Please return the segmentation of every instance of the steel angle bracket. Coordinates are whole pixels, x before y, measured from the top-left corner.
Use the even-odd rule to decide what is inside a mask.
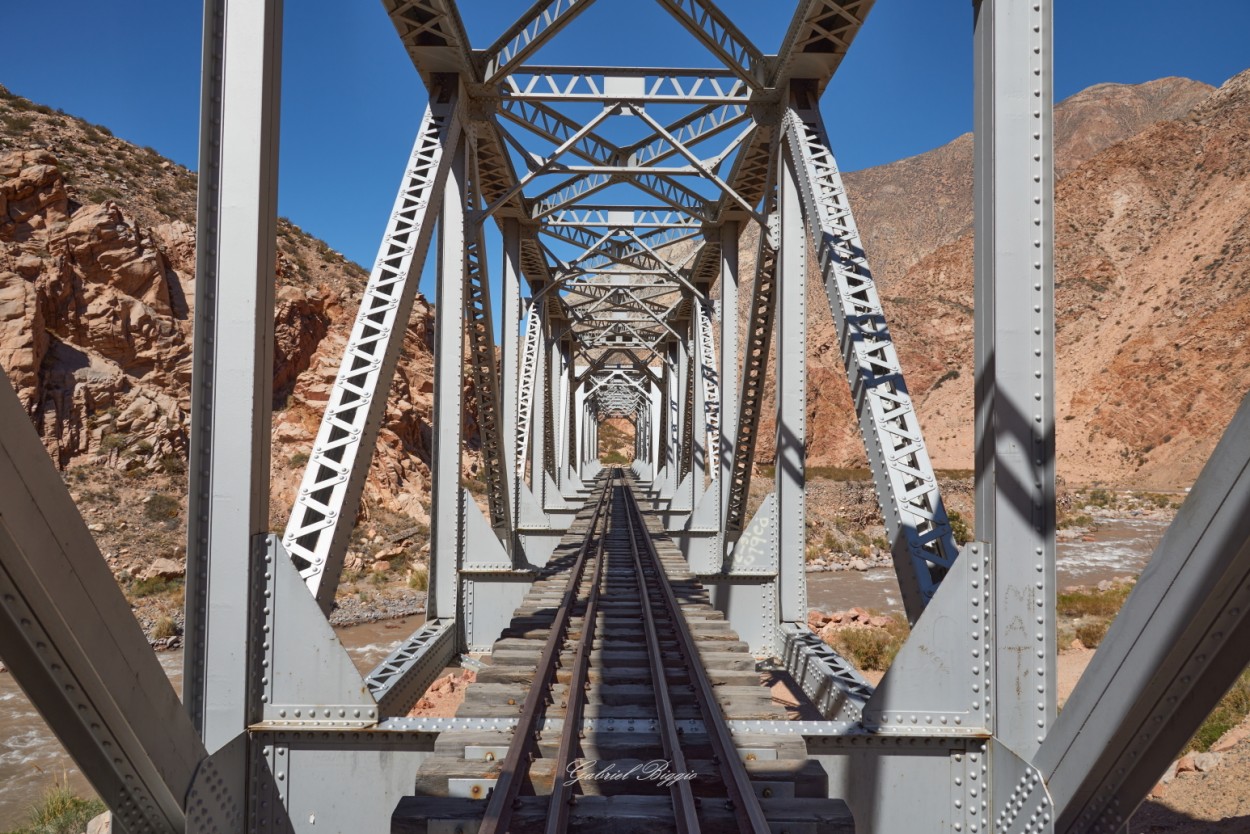
[[[517,494],[518,513],[514,521],[519,531],[534,530],[551,530],[551,520],[543,509],[531,490],[519,477],[514,487]]]
[[[989,544],[979,542],[968,545],[962,558],[957,560],[930,605],[926,608],[864,710],[864,726],[876,733],[929,733],[945,735],[988,735],[990,696],[993,668]]]
[[[313,597],[309,594],[301,576],[276,535],[270,535],[265,556],[263,601],[262,668],[259,673],[262,690],[262,719],[265,726],[364,728],[376,725],[379,715],[377,703]]]
[[[770,491],[734,545],[731,553],[726,556],[725,573],[733,575],[775,575],[778,570],[778,526],[776,493]]]
[[[713,481],[705,491],[696,499],[694,511],[691,515],[686,530],[688,532],[700,532],[717,533],[721,532],[719,523],[721,496],[721,486],[718,479]],[[711,466],[708,471],[714,471],[719,466]]]
[[[694,488],[693,473],[687,471],[678,484],[674,491],[669,507],[671,512],[689,513],[694,510]]]
[[[236,738],[201,761],[197,768],[186,798],[186,834],[212,834],[216,832],[245,830],[246,801],[232,790],[237,781],[231,774],[247,767],[247,735],[241,734]]]
[[[549,472],[543,471],[541,475],[545,485],[545,510],[552,511],[567,511],[576,509],[576,505],[567,502]]]
[[[977,825],[984,831],[992,831],[996,834],[1054,834],[1055,827],[1054,803],[1042,774],[1033,764],[1024,760],[1006,745],[996,739],[988,741],[990,791],[982,791],[982,797],[968,796],[965,804],[969,811],[967,828]],[[972,785],[976,780],[969,778],[965,784]],[[992,822],[986,812],[993,810]],[[992,796],[992,805],[986,803]],[[971,762],[970,767],[978,763]]]
[[[462,565],[464,570],[510,571],[515,567],[514,558],[510,556],[468,490],[462,488],[460,493],[461,505],[461,527],[464,537],[463,549],[464,557]]]

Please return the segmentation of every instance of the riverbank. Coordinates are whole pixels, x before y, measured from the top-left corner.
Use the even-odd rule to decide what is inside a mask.
[[[329,618],[330,625],[341,628],[422,615],[426,612],[427,590],[411,588],[411,580],[396,577],[381,581],[345,582],[336,596],[335,607]],[[159,590],[139,596],[127,595],[131,608],[150,645],[158,652],[181,649],[185,624],[184,598],[185,588],[180,579],[168,583]]]

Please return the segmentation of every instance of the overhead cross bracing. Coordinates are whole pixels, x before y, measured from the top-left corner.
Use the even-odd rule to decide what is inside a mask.
[[[514,21],[472,21],[490,32],[475,49],[452,0],[384,3],[430,94],[342,363],[285,532],[269,531],[280,0],[207,0],[189,509],[185,709],[170,689],[14,394],[0,388],[0,624],[5,660],[127,831],[416,830],[392,811],[444,752],[474,778],[447,780],[449,808],[482,803],[510,750],[518,704],[492,703],[493,713],[448,719],[405,717],[429,684],[461,655],[490,652],[530,600],[551,615],[548,583],[600,475],[601,423],[632,424],[633,459],[627,464],[640,511],[627,523],[690,580],[681,601],[704,640],[733,639],[735,652],[681,651],[677,687],[698,684],[698,666],[771,701],[753,682],[759,659],[792,676],[820,720],[778,721],[690,713],[667,725],[697,751],[709,732],[721,736],[716,769],[780,775],[764,751],[802,746],[803,778],[755,781],[765,819],[796,821],[796,810],[842,799],[853,816],[815,820],[815,831],[1116,832],[1247,660],[1250,632],[1250,403],[1243,406],[1061,716],[1057,716],[1055,671],[1054,333],[1051,0],[976,1],[976,534],[956,549],[889,325],[818,104],[872,6],[871,0],[803,0],[775,49],[712,0],[661,0],[596,20],[623,0],[538,1]],[[806,627],[805,516],[807,287],[816,275],[825,291],[913,632],[877,687]],[[437,288],[427,621],[370,674],[361,675],[327,622],[421,269],[430,254]],[[646,9],[689,41],[688,67],[558,65],[582,26],[627,26]],[[618,751],[634,746],[638,703],[608,704],[590,690],[577,728],[550,714],[540,731]],[[681,630],[667,611],[606,624],[603,641],[628,643],[645,631],[661,646]],[[690,802],[631,796],[652,822],[694,829]],[[624,801],[573,806],[572,825],[608,816],[622,825]],[[589,630],[587,677],[638,674],[606,663]],[[753,805],[740,782],[732,805],[711,810],[718,820]],[[628,695],[659,704],[668,691],[629,682]],[[693,792],[694,808],[724,794],[707,782]],[[773,426],[771,468],[756,451]],[[546,803],[522,797],[521,817]],[[526,661],[492,675],[524,674]],[[501,693],[475,689],[478,704]]]

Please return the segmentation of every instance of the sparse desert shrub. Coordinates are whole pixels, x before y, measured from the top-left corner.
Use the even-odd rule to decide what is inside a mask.
[[[177,636],[179,632],[176,621],[172,618],[168,616],[162,616],[155,621],[152,628],[152,636],[157,639],[165,639],[171,637]]]
[[[867,628],[842,629],[832,641],[831,646],[861,670],[886,670],[902,646],[890,634],[882,630]]]
[[[884,671],[891,664],[910,633],[910,628],[902,615],[894,614],[889,616],[890,624],[885,627],[853,627],[838,630],[829,642],[831,646],[859,669]]]
[[[24,115],[11,115],[3,117],[5,127],[15,132],[23,132],[29,129],[33,125],[34,121],[32,117]]]
[[[1184,752],[1207,752],[1214,743],[1226,732],[1239,724],[1250,712],[1250,670],[1246,670],[1232,685],[1185,747]]]
[[[1083,645],[1089,648],[1097,648],[1105,637],[1111,621],[1101,618],[1089,622],[1083,623],[1076,628],[1076,635]]]
[[[30,811],[28,825],[11,834],[79,834],[86,829],[87,823],[92,819],[108,809],[99,799],[85,799],[76,795],[66,782],[62,781],[55,784]]]
[[[1115,505],[1115,495],[1108,490],[1100,488],[1091,490],[1086,499],[1088,504],[1099,507],[1110,507]]]
[[[964,544],[972,539],[972,533],[967,522],[958,511],[952,510],[948,510],[948,518],[952,531],[953,536],[957,544]]]
[[[1063,616],[1076,617],[1094,616],[1099,617],[1114,617],[1120,610],[1132,589],[1132,584],[1118,584],[1106,591],[1078,589],[1058,593],[1057,599],[1057,613]]]
[[[183,580],[179,578],[171,578],[153,577],[154,578],[136,580],[130,587],[130,595],[137,598],[177,592],[183,588]]]
[[[1087,528],[1092,527],[1094,523],[1093,518],[1087,514],[1080,514],[1072,516],[1067,516],[1061,520],[1057,525],[1059,529],[1067,529],[1072,527]]]
[[[164,521],[179,517],[181,507],[177,499],[170,496],[158,493],[153,493],[145,505],[145,517],[152,521]]]

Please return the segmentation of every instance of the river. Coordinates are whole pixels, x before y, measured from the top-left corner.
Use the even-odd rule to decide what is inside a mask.
[[[90,787],[9,673],[0,674],[0,832],[25,824],[27,811],[55,781],[66,780],[83,796],[93,795]],[[1059,542],[1058,569],[1060,587],[1095,584],[1105,579],[1140,573],[1168,524],[1151,518],[1105,521],[1091,537],[1093,541]],[[901,611],[898,587],[892,569],[878,569],[867,571],[808,574],[809,606],[828,611],[843,610],[856,605],[886,611]],[[340,628],[337,634],[362,672],[369,672],[424,621],[418,616]],[[182,653],[178,650],[157,655],[176,690],[181,691]]]
[[[0,831],[7,831],[26,824],[28,811],[54,783],[65,781],[82,796],[93,796],[94,792],[55,736],[18,686],[12,675],[7,673],[0,674]],[[337,634],[362,673],[368,673],[401,642],[424,623],[422,616],[405,617],[337,629]],[[176,691],[182,692],[182,651],[159,652],[157,656]]]
[[[1141,572],[1169,523],[1160,519],[1131,518],[1104,521],[1089,537],[1092,541],[1059,541],[1057,548],[1057,575],[1059,588],[1081,585],[1088,586],[1121,576],[1135,576]],[[810,607],[826,611],[844,610],[856,606],[887,612],[902,612],[900,593],[893,569],[885,568],[862,572],[846,571],[808,574],[808,602]]]

